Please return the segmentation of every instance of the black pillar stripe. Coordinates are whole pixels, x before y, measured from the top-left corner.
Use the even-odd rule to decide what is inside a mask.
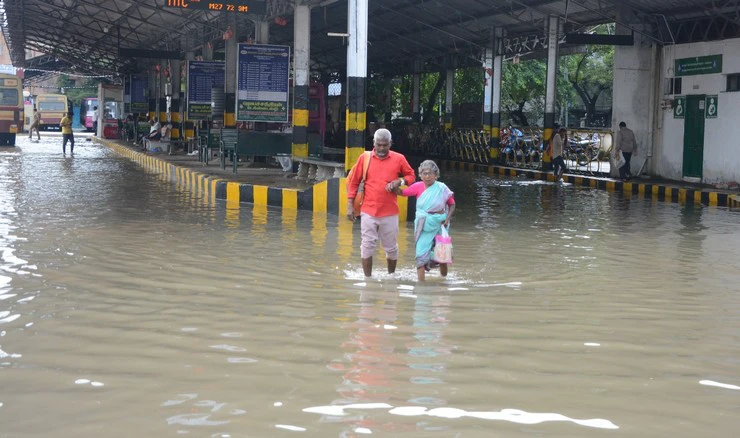
[[[269,206],[281,207],[282,209],[283,203],[283,190],[279,188],[269,187],[267,195],[267,202]]]
[[[651,184],[646,184],[645,187],[644,194],[644,198],[647,199],[652,199],[652,191],[653,185]]]
[[[340,178],[333,178],[328,180],[327,185],[327,213],[338,215],[339,213],[339,204],[340,182]]]
[[[221,199],[225,200],[226,198],[226,192],[227,182],[223,181],[220,181],[216,183],[216,199]]]
[[[307,190],[303,190],[298,193],[297,202],[299,210],[304,210],[313,211],[313,192],[312,188]]]
[[[254,189],[253,185],[249,184],[240,184],[239,189],[239,203],[254,203]]]
[[[348,77],[348,93],[347,97],[348,109],[352,113],[366,112],[365,98],[366,92],[366,77]]]
[[[600,180],[597,182],[597,186],[599,189],[606,190],[606,187],[607,185],[605,180]]]
[[[728,194],[717,193],[718,202],[718,206],[722,207],[726,207],[728,204],[728,198],[729,198]]]
[[[293,143],[298,144],[304,144],[307,142],[308,134],[308,127],[304,126],[293,126]],[[297,141],[301,139],[303,141]]]
[[[706,192],[702,191],[701,194],[701,200],[702,204],[709,205],[709,192]]]
[[[224,112],[227,113],[234,113],[236,110],[236,98],[235,93],[225,93],[224,96]]]
[[[154,98],[150,98],[148,102],[148,108],[149,112],[156,112],[156,106],[157,100]]]
[[[660,201],[665,201],[665,186],[660,185],[659,187],[658,185],[658,195],[657,199]]]
[[[308,90],[308,85],[297,85],[293,87],[294,99],[294,104],[293,108],[299,110],[304,109],[304,110],[309,108],[308,103],[309,103]]]
[[[695,201],[694,200],[694,195],[695,191],[692,189],[687,189],[686,192],[686,197],[685,201],[686,205],[693,205]]]
[[[171,112],[179,112],[180,110],[180,99],[172,99],[171,102]]]
[[[347,132],[347,147],[365,147],[365,138],[364,131],[351,130]]]

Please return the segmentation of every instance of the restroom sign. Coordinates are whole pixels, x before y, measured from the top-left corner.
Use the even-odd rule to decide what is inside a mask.
[[[677,96],[674,98],[673,113],[673,117],[679,119],[683,119],[685,114],[686,106],[686,101],[685,96]]]
[[[717,118],[718,112],[718,95],[709,95],[705,97],[705,118]]]

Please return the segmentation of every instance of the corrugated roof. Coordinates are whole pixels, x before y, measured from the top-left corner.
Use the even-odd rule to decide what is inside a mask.
[[[444,60],[458,64],[475,63],[489,40],[491,29],[497,27],[504,29],[511,40],[543,41],[546,18],[551,14],[563,18],[566,31],[584,31],[595,24],[614,21],[617,4],[635,9],[638,22],[640,29],[652,28],[651,37],[661,41],[672,41],[665,35],[680,34],[679,23],[688,20],[704,20],[720,17],[724,27],[719,31],[706,34],[708,38],[720,38],[732,35],[740,36],[740,16],[736,0],[369,0],[369,67],[373,72],[410,71],[414,59],[423,59],[427,68],[435,68]],[[80,71],[102,73],[120,72],[137,68],[134,61],[118,57],[118,47],[183,51],[192,50],[208,42],[218,47],[224,43],[221,37],[232,17],[227,13],[174,9],[163,6],[166,0],[151,1],[143,0],[0,0],[3,16],[3,31],[10,46],[14,64],[22,66],[25,49],[32,49],[53,55]],[[317,69],[344,71],[346,49],[341,38],[327,37],[326,32],[347,32],[347,0],[306,0],[312,7],[312,57]],[[268,14],[262,17],[236,15],[238,33],[245,38],[253,34],[255,19],[271,21],[278,16],[288,19],[286,25],[271,24],[271,43],[292,44],[293,36],[292,11],[294,0],[268,0]]]

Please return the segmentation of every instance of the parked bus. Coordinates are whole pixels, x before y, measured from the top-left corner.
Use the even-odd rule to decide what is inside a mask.
[[[79,116],[80,123],[88,132],[93,131],[94,115],[94,109],[98,104],[98,99],[95,97],[87,97],[82,99],[81,110]]]
[[[40,113],[41,123],[40,130],[46,130],[50,129],[55,130],[59,130],[60,128],[59,124],[61,120],[70,110],[72,108],[71,103],[65,95],[55,94],[46,94],[37,96],[36,103],[38,112]]]
[[[22,80],[19,76],[8,74],[0,74],[0,145],[15,146],[16,133],[22,129],[23,121],[23,109]]]

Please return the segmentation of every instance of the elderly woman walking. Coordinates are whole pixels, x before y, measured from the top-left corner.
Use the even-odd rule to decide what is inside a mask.
[[[417,198],[416,207],[415,229],[416,267],[419,281],[425,281],[425,272],[431,269],[436,264],[432,259],[433,249],[436,235],[440,234],[442,226],[448,227],[455,208],[454,194],[445,184],[438,181],[439,169],[436,163],[430,159],[422,162],[418,169],[421,180],[402,190],[397,188],[397,194],[409,197],[413,196]],[[448,269],[447,264],[439,264],[442,277],[447,275]]]

